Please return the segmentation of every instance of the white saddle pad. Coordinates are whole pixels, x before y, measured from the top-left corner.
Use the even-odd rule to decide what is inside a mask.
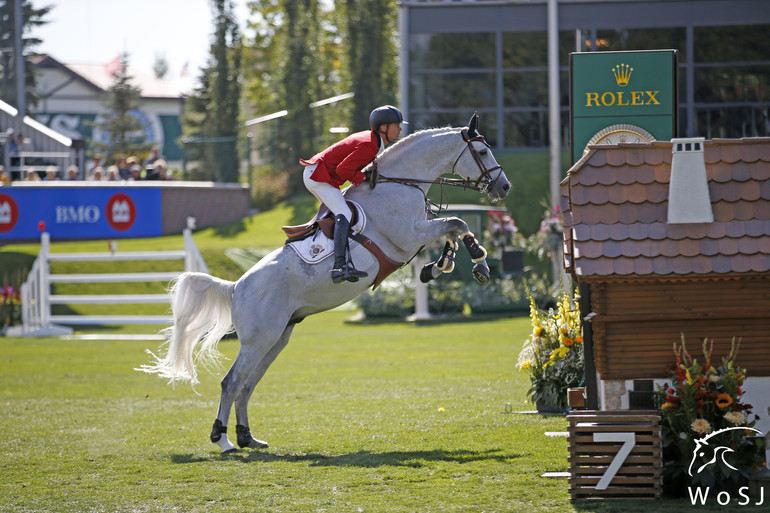
[[[334,245],[333,241],[325,236],[319,228],[313,236],[294,242],[288,244],[297,254],[301,259],[310,264],[316,264],[334,255]],[[350,201],[357,210],[361,227],[361,233],[364,229],[366,224],[366,217],[364,212],[360,205],[352,201]]]

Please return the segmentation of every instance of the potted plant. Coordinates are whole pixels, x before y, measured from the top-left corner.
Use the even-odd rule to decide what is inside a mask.
[[[730,491],[747,482],[750,472],[762,469],[764,438],[755,436],[754,426],[758,417],[752,413],[752,405],[742,402],[743,386],[747,372],[736,363],[740,341],[733,338],[729,354],[722,359],[721,365],[713,361],[713,340],[704,339],[702,347],[703,359],[700,363],[686,350],[684,334],[680,346],[674,345],[676,360],[669,368],[670,381],[657,389],[656,397],[661,410],[664,465],[663,469],[664,487],[667,492],[676,495],[684,495],[687,484]],[[696,452],[696,446],[703,449]]]
[[[580,315],[576,299],[572,299],[563,288],[556,304],[556,309],[550,308],[546,311],[539,309],[533,297],[529,295],[532,332],[525,342],[518,358],[519,370],[529,372],[531,385],[527,395],[541,412],[563,412],[567,406],[567,389],[579,386],[584,378],[584,357]]]

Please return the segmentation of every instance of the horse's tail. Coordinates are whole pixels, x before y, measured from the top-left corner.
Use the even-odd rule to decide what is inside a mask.
[[[186,272],[173,282],[169,290],[171,307],[173,313],[174,325],[162,331],[166,338],[166,355],[157,356],[150,352],[154,360],[152,364],[140,366],[137,370],[156,374],[173,382],[180,381],[188,381],[193,384],[198,383],[195,364],[199,362],[205,367],[210,368],[217,364],[221,355],[217,350],[217,343],[224,336],[234,330],[231,316],[232,300],[235,283],[216,278],[204,273]]]

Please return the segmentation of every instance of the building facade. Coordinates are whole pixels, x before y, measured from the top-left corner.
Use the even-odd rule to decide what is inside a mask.
[[[107,142],[108,135],[95,127],[94,122],[107,111],[102,102],[112,82],[112,75],[108,67],[102,64],[64,64],[49,56],[41,56],[33,58],[38,74],[38,92],[41,98],[37,106],[28,109],[34,113],[35,118],[52,129],[72,139]],[[178,165],[182,158],[182,151],[177,141],[181,135],[181,116],[183,109],[183,93],[179,87],[136,69],[130,68],[129,72],[133,84],[142,90],[141,108],[132,112],[145,126],[143,137],[145,141],[158,145],[171,165]]]
[[[766,0],[555,0],[557,16],[561,127],[561,147],[569,147],[569,56],[571,52],[676,49],[678,56],[678,133],[680,137],[730,138],[770,136],[770,54],[764,41],[770,28],[770,10]],[[414,129],[462,123],[475,111],[482,115],[487,140],[497,149],[544,148],[549,145],[547,44],[548,0],[510,1],[501,0],[459,1],[402,0],[400,4],[401,60],[401,104]]]

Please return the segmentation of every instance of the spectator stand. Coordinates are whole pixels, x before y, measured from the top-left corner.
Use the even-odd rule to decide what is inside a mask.
[[[12,180],[21,180],[29,169],[35,171],[42,175],[48,166],[52,165],[57,166],[62,174],[69,165],[77,165],[81,179],[84,173],[85,153],[85,141],[79,139],[73,140],[57,132],[28,116],[19,117],[19,112],[12,106],[0,99],[0,143],[3,147],[1,164]],[[32,149],[26,150],[19,147],[18,162],[12,162],[11,157],[6,147],[8,135],[8,129],[13,129],[17,135],[22,133],[25,138],[30,140]]]

